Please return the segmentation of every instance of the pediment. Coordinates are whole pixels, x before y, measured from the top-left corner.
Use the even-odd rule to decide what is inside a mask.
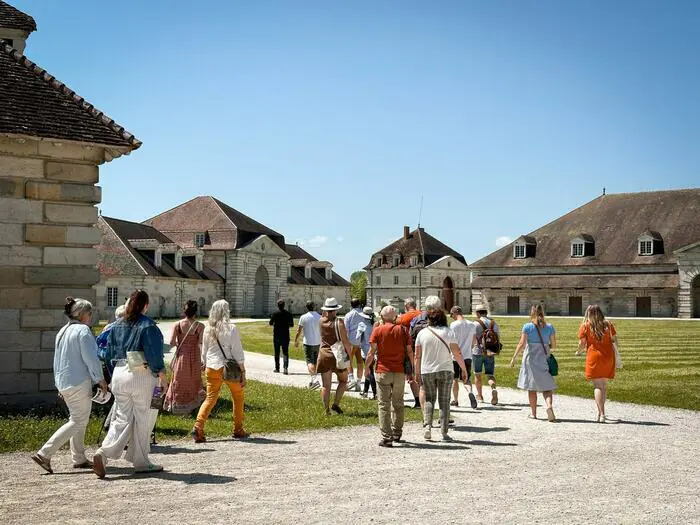
[[[271,256],[284,257],[289,258],[289,255],[276,244],[271,238],[266,235],[261,235],[254,240],[239,249],[240,252],[253,253]]]

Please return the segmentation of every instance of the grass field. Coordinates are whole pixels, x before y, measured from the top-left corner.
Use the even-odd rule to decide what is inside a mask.
[[[612,400],[689,409],[700,410],[700,322],[678,320],[622,319],[613,321],[616,327],[624,366],[610,386],[608,395]],[[584,379],[584,358],[574,356],[578,343],[577,337],[580,320],[572,318],[551,318],[557,332],[559,348],[555,352],[559,364],[558,393],[577,396],[592,397],[592,386]],[[508,366],[519,338],[522,326],[528,319],[512,317],[495,317],[501,329],[504,348],[497,360],[496,378],[499,385],[515,388],[519,369],[519,363],[512,369]],[[264,323],[239,324],[246,351],[273,354],[271,327]],[[303,360],[303,351],[290,347],[290,357]]]

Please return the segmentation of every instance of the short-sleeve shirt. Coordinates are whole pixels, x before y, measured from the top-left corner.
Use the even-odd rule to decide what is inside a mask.
[[[421,330],[417,337],[416,346],[420,346],[422,350],[421,365],[421,374],[445,371],[453,371],[452,351],[447,347],[452,344],[457,344],[457,340],[454,332],[450,327],[427,327]],[[434,334],[436,333],[444,340],[445,344]]]
[[[462,319],[454,321],[449,325],[455,334],[456,339],[461,351],[462,356],[465,360],[472,359],[472,348],[473,338],[476,332],[475,324],[465,319]]]
[[[386,323],[373,328],[370,339],[370,343],[377,345],[377,363],[376,372],[379,373],[391,372],[404,373],[404,358],[407,346],[411,346],[411,339],[407,328],[401,325]]]
[[[421,311],[416,309],[414,310],[408,311],[400,315],[398,319],[398,323],[406,327],[406,328],[410,328],[412,320],[417,316],[421,315]]]
[[[293,316],[288,310],[278,310],[272,314],[269,323],[273,328],[273,337],[278,339],[287,340],[289,339],[289,328],[293,327]]]
[[[473,347],[472,351],[474,355],[482,355],[484,351],[483,346],[483,336],[484,330],[478,320],[474,321],[476,332],[476,338],[477,344]],[[481,317],[480,319],[484,324],[488,328],[493,321],[486,317]],[[496,323],[494,331],[500,336],[500,326]]]
[[[527,322],[522,329],[522,333],[526,334],[528,344],[537,344],[541,343],[535,324],[532,322]],[[556,335],[556,330],[551,324],[547,323],[544,327],[540,327],[540,332],[542,336],[542,339],[545,345],[549,345],[552,336]]]
[[[370,319],[362,319],[358,325],[357,330],[357,336],[363,359],[366,357],[370,348],[370,343],[371,337],[373,330],[373,324]]]
[[[361,313],[361,309],[355,308],[346,314],[343,319],[347,333],[349,341],[353,346],[359,346],[359,341],[357,338],[357,329],[358,325],[363,319]]]
[[[299,320],[299,325],[303,330],[303,344],[309,346],[319,346],[321,341],[320,330],[320,320],[321,316],[318,312],[312,311],[301,316]]]

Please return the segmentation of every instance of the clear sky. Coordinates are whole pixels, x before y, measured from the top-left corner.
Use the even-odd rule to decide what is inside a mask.
[[[140,222],[197,195],[212,195],[285,235],[287,242],[299,241],[317,258],[330,260],[344,277],[368,263],[372,253],[400,236],[404,224],[416,227],[423,195],[422,226],[473,262],[495,249],[500,242],[528,232],[607,191],[613,193],[700,186],[700,2],[692,0],[656,1],[482,1],[282,0],[276,1],[8,0],[36,19],[39,31],[29,38],[26,54],[144,141],[142,148],[101,168],[102,214]]]

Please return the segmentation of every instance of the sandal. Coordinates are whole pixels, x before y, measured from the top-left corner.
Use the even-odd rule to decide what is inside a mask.
[[[75,469],[92,469],[94,464],[90,461],[86,459],[86,460],[80,463],[74,464],[73,467]]]
[[[450,406],[459,407],[459,405],[458,401],[454,400],[450,402]]]
[[[40,467],[50,474],[54,474],[50,464],[50,459],[44,457],[37,453],[30,456],[32,460],[36,462]]]
[[[250,433],[244,430],[239,430],[241,431],[235,431],[232,435],[233,438],[238,439],[244,439],[249,437]]]
[[[203,431],[194,427],[190,433],[191,437],[192,436],[195,443],[202,443],[206,442],[206,438]]]
[[[554,412],[552,408],[547,408],[547,413],[548,421],[551,422],[556,422],[556,420]]]

